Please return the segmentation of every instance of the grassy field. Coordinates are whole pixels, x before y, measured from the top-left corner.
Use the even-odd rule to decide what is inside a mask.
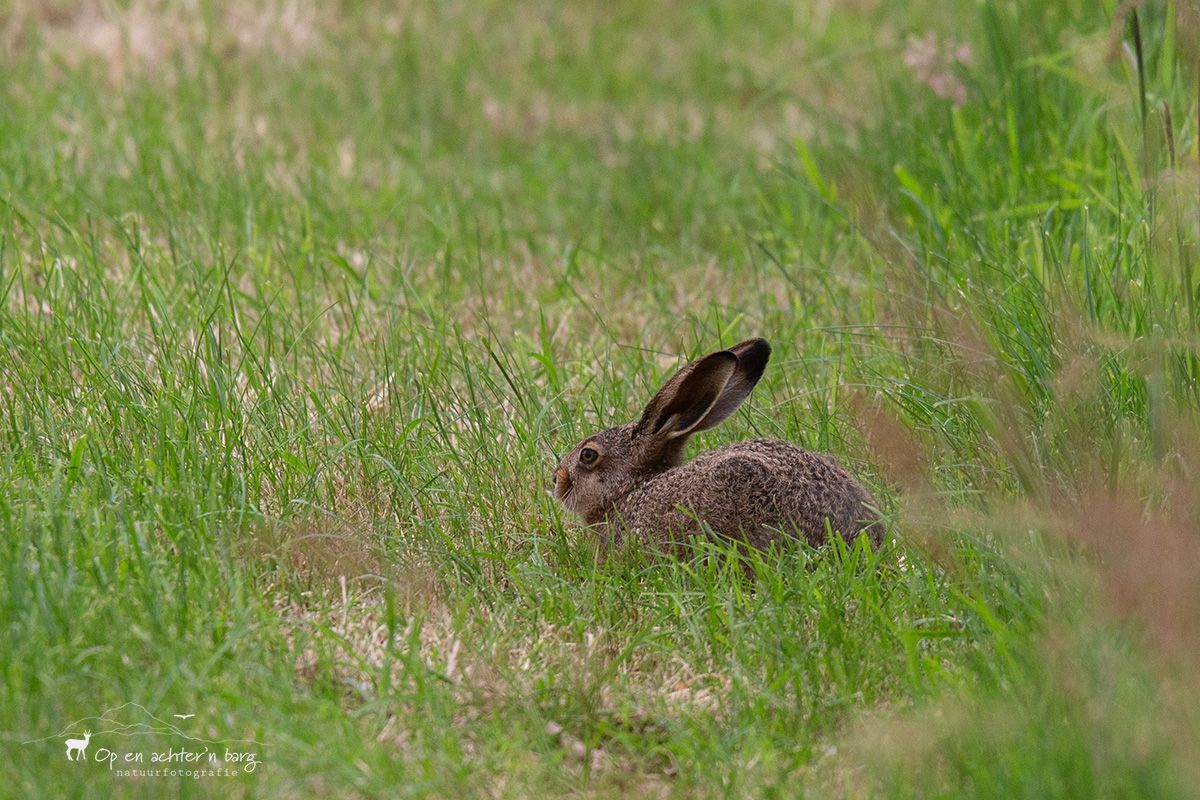
[[[1200,186],[1197,103],[1200,13],[1194,2],[1086,2],[502,2],[320,3],[291,0],[0,2],[0,764],[0,797],[1188,797],[1200,786]],[[687,359],[756,334],[770,338],[776,353],[750,403],[692,449],[770,435],[836,455],[882,498],[892,541],[762,554],[753,581],[728,560],[597,559],[595,538],[547,497],[555,457],[592,429],[633,419],[663,378]],[[197,763],[151,760],[174,751],[253,754],[234,776],[124,776],[122,769],[198,769]],[[94,732],[84,763],[64,759],[64,738]]]

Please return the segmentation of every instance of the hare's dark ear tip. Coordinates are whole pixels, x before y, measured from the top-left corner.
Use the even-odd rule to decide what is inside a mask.
[[[748,372],[756,378],[763,372],[772,352],[769,343],[764,338],[754,338],[745,341],[729,349],[733,353]]]
[[[742,352],[738,353],[739,357],[748,353],[760,354],[764,356],[769,356],[771,352],[771,348],[769,343],[765,338],[757,337],[745,341],[737,346]]]

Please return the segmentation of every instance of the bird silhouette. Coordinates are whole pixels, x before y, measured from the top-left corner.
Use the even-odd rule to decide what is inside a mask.
[[[185,720],[195,716],[195,714],[174,714],[174,717]]]

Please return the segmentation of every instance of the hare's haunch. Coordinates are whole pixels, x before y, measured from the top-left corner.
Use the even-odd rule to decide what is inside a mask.
[[[600,527],[613,542],[631,534],[647,542],[663,545],[684,542],[706,530],[762,549],[781,536],[798,535],[815,545],[825,541],[830,530],[850,541],[864,530],[877,545],[882,540],[883,527],[870,507],[875,504],[868,492],[831,457],[805,450],[782,440],[762,439],[740,442],[700,454],[691,461],[683,462],[684,444],[692,434],[717,426],[741,405],[761,377],[771,352],[765,339],[751,339],[688,364],[667,381],[646,407],[639,421],[605,429],[582,440],[565,456],[554,472],[554,497],[589,523]]]

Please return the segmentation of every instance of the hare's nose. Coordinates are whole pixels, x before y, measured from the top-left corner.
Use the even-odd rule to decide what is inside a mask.
[[[570,487],[570,479],[568,471],[565,466],[561,465],[554,470],[553,476],[556,492],[560,498],[564,496]]]

